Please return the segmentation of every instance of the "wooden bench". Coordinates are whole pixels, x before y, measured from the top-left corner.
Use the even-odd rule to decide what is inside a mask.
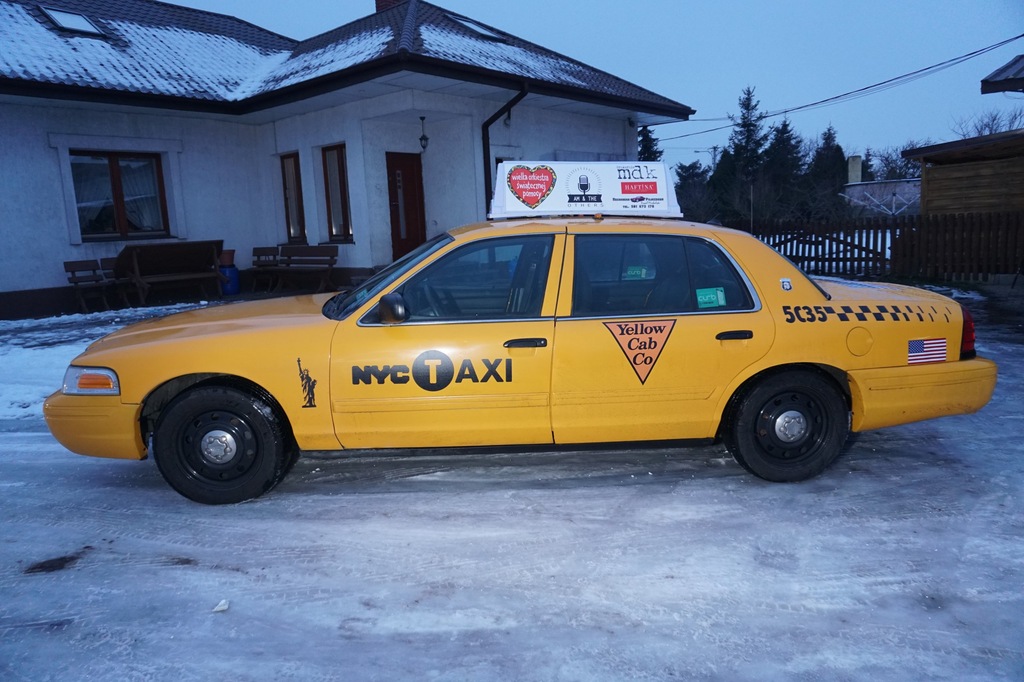
[[[124,247],[117,257],[113,272],[115,277],[125,279],[135,288],[140,304],[144,305],[151,288],[156,285],[172,285],[195,284],[201,287],[203,295],[207,295],[206,285],[214,283],[218,297],[222,295],[221,285],[226,279],[219,269],[219,257],[224,243],[220,240],[162,243],[131,244]]]
[[[338,249],[337,245],[322,245],[314,246],[286,245],[280,247],[277,265],[262,266],[259,271],[276,277],[275,291],[280,291],[285,285],[311,279],[317,283],[317,293],[322,292],[331,287],[331,274],[337,261]]]

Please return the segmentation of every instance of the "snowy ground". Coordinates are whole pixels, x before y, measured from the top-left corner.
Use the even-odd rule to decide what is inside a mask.
[[[164,484],[152,462],[109,461],[72,456],[50,437],[39,415],[42,398],[59,385],[65,364],[92,338],[160,309],[0,323],[0,517],[0,680],[900,680],[1024,680],[1024,446],[1021,442],[1022,346],[1010,329],[979,316],[980,351],[1001,364],[996,398],[983,412],[859,435],[832,471],[796,486],[764,483],[746,474],[718,448],[579,451],[555,457],[532,452],[377,460],[302,460],[278,490],[258,501],[230,507],[207,507],[186,501]]]

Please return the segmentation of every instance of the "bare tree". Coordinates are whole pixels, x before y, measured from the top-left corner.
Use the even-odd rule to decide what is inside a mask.
[[[933,143],[928,139],[923,140],[909,140],[899,147],[893,146],[877,149],[868,149],[866,154],[871,156],[872,168],[874,179],[882,181],[919,178],[921,174],[919,161],[903,158],[902,153],[907,150],[927,146]]]
[[[963,139],[987,135],[1024,128],[1024,106],[1019,106],[1011,110],[1006,111],[990,110],[976,116],[961,118],[956,121],[952,129],[957,134]]]

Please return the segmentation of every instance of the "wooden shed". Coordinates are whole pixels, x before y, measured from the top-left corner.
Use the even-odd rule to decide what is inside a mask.
[[[1024,211],[1024,129],[1010,131],[907,150],[902,153],[903,158],[918,160],[922,165],[921,182],[921,215],[968,213],[979,213]]]

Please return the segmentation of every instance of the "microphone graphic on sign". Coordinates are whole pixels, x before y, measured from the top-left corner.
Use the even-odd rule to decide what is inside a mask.
[[[582,194],[586,194],[590,187],[591,186],[587,175],[581,175],[578,182],[578,186]]]

